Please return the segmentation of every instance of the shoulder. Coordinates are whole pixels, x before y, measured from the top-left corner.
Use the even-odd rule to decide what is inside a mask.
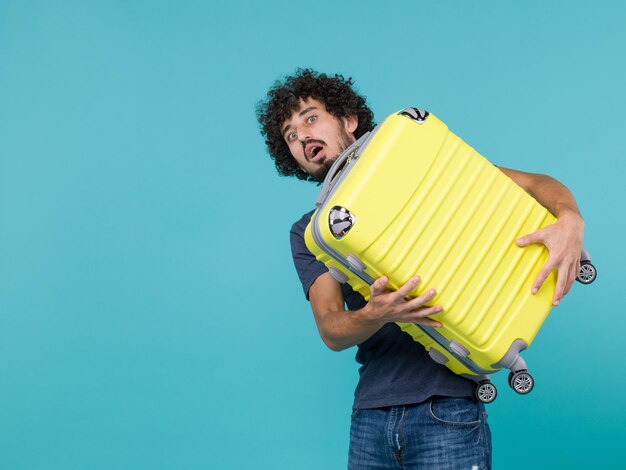
[[[305,294],[308,299],[308,292],[312,284],[319,276],[327,271],[325,265],[316,258],[310,251],[306,245],[304,237],[304,233],[314,211],[313,210],[303,215],[300,219],[293,224],[290,233],[290,238],[293,261],[297,272],[302,284]]]
[[[300,219],[293,223],[290,232],[292,236],[299,236],[303,238],[305,230],[310,221],[311,217],[316,210],[311,210],[303,215]]]

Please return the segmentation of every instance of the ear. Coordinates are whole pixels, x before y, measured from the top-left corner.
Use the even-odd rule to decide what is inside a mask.
[[[356,115],[352,115],[341,118],[343,119],[344,125],[345,130],[349,133],[354,133],[358,126],[358,116]]]

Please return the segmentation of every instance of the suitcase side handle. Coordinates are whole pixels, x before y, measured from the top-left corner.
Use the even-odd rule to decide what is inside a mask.
[[[367,132],[351,145],[338,157],[329,170],[323,182],[322,188],[319,194],[315,205],[320,208],[331,192],[344,168],[348,166],[351,162],[359,157],[359,149],[365,141],[370,136],[371,132]]]

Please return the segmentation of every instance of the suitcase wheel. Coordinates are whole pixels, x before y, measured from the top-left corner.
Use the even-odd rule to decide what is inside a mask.
[[[526,394],[530,392],[534,387],[534,380],[531,374],[529,374],[527,370],[522,370],[514,372],[510,372],[508,376],[508,382],[510,387],[515,391],[520,394]]]
[[[491,403],[496,399],[497,395],[497,389],[494,384],[487,380],[488,381],[483,381],[478,384],[475,389],[475,398],[483,403]]]
[[[581,263],[580,270],[576,278],[580,283],[585,284],[590,284],[595,280],[597,275],[597,271],[595,267],[591,262],[587,261],[582,261]]]

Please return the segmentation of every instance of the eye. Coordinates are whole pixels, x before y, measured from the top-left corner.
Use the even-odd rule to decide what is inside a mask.
[[[296,139],[297,135],[298,134],[294,131],[293,131],[287,134],[287,141],[290,142]]]
[[[310,124],[314,123],[317,119],[317,117],[316,115],[312,115],[307,118],[307,123]]]

